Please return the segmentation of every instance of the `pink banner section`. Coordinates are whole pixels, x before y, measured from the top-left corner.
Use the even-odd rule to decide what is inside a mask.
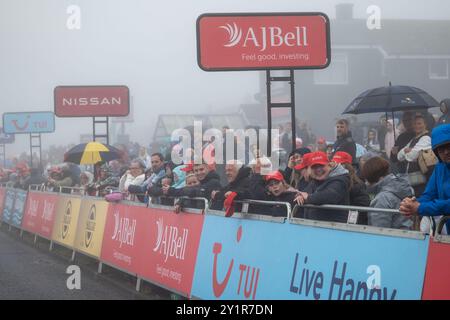
[[[22,225],[22,228],[27,231],[37,234],[47,239],[51,239],[56,213],[56,209],[59,196],[54,193],[31,192],[31,190],[28,194]]]
[[[151,222],[145,234],[145,250],[142,256],[143,260],[138,273],[144,278],[161,285],[166,288],[174,290],[190,298],[196,260],[204,221],[204,216],[199,214],[187,214],[182,213],[178,214],[166,210],[156,209],[148,209],[148,217]]]
[[[145,248],[150,246],[146,242],[146,233],[150,232],[152,220],[146,207],[132,206],[121,204],[110,204],[108,210],[101,252],[101,261],[133,274],[138,274],[143,260],[143,255],[146,251]]]
[[[101,261],[135,275],[190,297],[196,260],[204,218],[201,214],[178,214],[165,210],[119,204],[110,204],[105,227],[101,256]]]

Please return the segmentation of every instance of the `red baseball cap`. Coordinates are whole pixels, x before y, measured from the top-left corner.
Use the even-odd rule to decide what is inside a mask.
[[[340,151],[339,151],[335,153],[331,161],[341,164],[344,163],[352,164],[352,156],[346,152]]]
[[[309,166],[318,165],[316,164],[322,165],[326,165],[330,162],[329,161],[326,153],[321,151],[312,152],[309,160]]]
[[[295,166],[294,169],[299,171],[309,166],[310,166],[310,159],[313,154],[314,153],[307,153],[303,155],[301,163]]]
[[[185,172],[189,172],[193,171],[194,164],[192,162],[188,162],[184,168],[180,169],[180,170]]]
[[[284,179],[283,175],[279,171],[275,171],[265,176],[265,181],[267,182],[271,180],[283,181]]]

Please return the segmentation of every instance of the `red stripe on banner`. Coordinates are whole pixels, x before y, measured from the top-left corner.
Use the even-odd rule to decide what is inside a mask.
[[[439,243],[430,238],[430,241],[428,255],[422,298],[424,300],[450,299],[450,278],[447,273],[450,269],[450,244]]]

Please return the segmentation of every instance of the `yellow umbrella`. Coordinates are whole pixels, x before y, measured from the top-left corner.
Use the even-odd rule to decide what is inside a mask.
[[[107,162],[121,157],[121,151],[109,145],[100,143],[96,141],[92,142],[80,144],[74,147],[67,152],[64,157],[64,161],[68,162],[72,162],[78,164],[95,164],[99,162],[103,161]]]

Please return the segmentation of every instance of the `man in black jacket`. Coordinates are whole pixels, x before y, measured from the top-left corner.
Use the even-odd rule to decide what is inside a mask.
[[[409,111],[403,113],[402,122],[406,132],[401,133],[397,138],[395,142],[394,146],[391,151],[390,160],[392,164],[397,164],[397,169],[392,170],[396,173],[406,173],[407,162],[399,162],[397,156],[399,151],[405,147],[415,136],[414,127],[414,113]]]
[[[354,139],[353,141],[352,135],[349,129],[349,122],[345,119],[341,119],[336,122],[337,135],[337,139],[333,146],[333,156],[337,151],[342,151],[347,153],[351,155],[354,163],[352,164],[356,165],[356,145]]]
[[[224,200],[235,192],[234,200],[241,200],[250,198],[249,186],[250,182],[250,178],[249,177],[252,170],[248,167],[244,167],[242,163],[235,160],[231,160],[226,163],[225,169],[225,173],[228,183],[226,186],[219,190],[212,191],[212,197],[213,201],[210,209],[218,210],[222,210],[224,205]],[[242,204],[237,204],[235,210],[239,212],[242,208]]]

